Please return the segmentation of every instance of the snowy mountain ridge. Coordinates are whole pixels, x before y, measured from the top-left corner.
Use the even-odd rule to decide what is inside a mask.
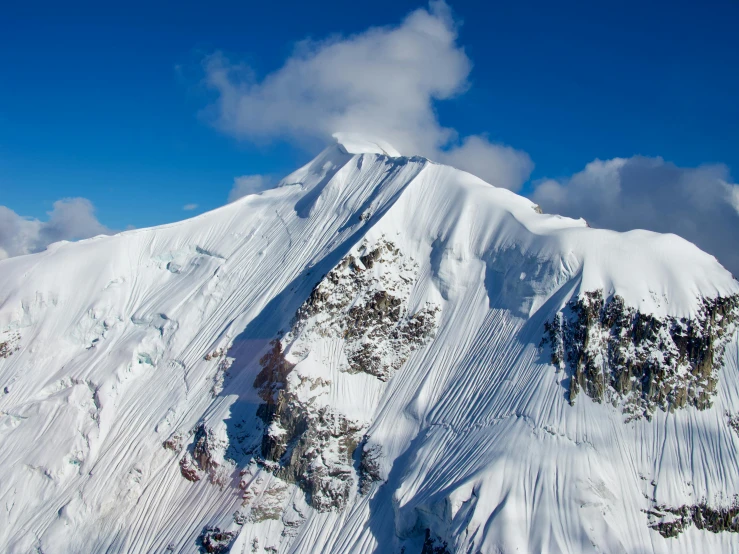
[[[183,222],[72,243],[57,243],[44,252],[0,261],[0,499],[0,543],[7,552],[424,552],[660,552],[739,551],[734,495],[739,492],[739,344],[739,284],[715,259],[675,235],[590,229],[585,222],[541,213],[532,202],[461,171],[418,157],[404,157],[381,140],[339,133],[338,142],[272,189]]]

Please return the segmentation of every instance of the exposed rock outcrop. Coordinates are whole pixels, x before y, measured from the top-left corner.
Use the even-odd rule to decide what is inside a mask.
[[[248,518],[249,522],[256,523],[268,520],[279,520],[283,512],[283,508],[288,492],[288,485],[279,479],[273,478],[272,480],[259,497],[251,506]]]
[[[710,407],[715,392],[725,347],[735,330],[739,315],[739,295],[723,298],[703,299],[697,315],[691,319],[670,317],[658,318],[626,306],[622,298],[617,295],[605,300],[602,291],[596,290],[570,301],[564,310],[545,326],[545,336],[542,343],[550,346],[552,364],[571,373],[569,396],[571,404],[581,390],[597,402],[604,401],[622,405],[624,412],[630,417],[650,416],[657,408],[667,411],[692,405],[702,410]]]
[[[0,340],[0,359],[8,358],[15,352],[19,350],[20,334],[18,331],[12,333],[6,338],[4,340]]]
[[[381,447],[378,445],[367,446],[365,437],[360,446],[361,448],[359,467],[359,490],[361,494],[367,494],[371,489],[373,483],[382,481],[380,470]]]
[[[365,372],[385,381],[405,362],[412,351],[428,342],[435,333],[438,308],[428,304],[413,314],[409,314],[407,304],[410,290],[417,277],[418,266],[413,262],[407,260],[392,242],[382,241],[373,248],[363,245],[363,253],[357,257],[349,254],[314,288],[309,298],[299,309],[287,341],[308,340],[313,336],[343,338],[349,373]]]
[[[421,554],[451,554],[448,548],[448,543],[442,540],[431,533],[430,529],[425,529],[425,539],[422,547]]]
[[[366,424],[353,420],[336,409],[315,404],[312,398],[304,398],[290,386],[290,376],[297,364],[309,354],[315,342],[326,339],[338,341],[346,358],[342,370],[351,374],[363,372],[385,381],[406,362],[412,351],[428,342],[435,332],[437,308],[428,304],[413,314],[408,311],[408,300],[419,269],[415,263],[405,259],[397,247],[388,241],[381,241],[377,246],[362,245],[358,256],[348,255],[321,280],[297,312],[290,330],[283,338],[272,341],[270,350],[259,360],[262,368],[254,383],[263,402],[258,411],[266,426],[262,439],[262,453],[266,467],[281,479],[298,485],[306,494],[307,502],[319,511],[342,510],[359,481],[360,489],[365,490],[379,477],[376,460],[378,452],[362,453],[358,477],[354,465],[354,451],[362,439]],[[300,382],[310,381],[309,390],[331,386],[323,377],[301,377]]]
[[[354,482],[352,467],[352,455],[362,435],[363,428],[357,423],[345,417],[340,413],[327,407],[315,409],[307,403],[301,402],[293,393],[281,392],[277,404],[271,408],[263,404],[260,414],[270,423],[263,436],[262,453],[265,459],[276,464],[269,467],[275,475],[289,482],[295,483],[305,491],[309,503],[319,511],[327,511],[335,508],[342,509],[348,501]]]
[[[234,462],[226,457],[226,452],[228,448],[228,439],[201,422],[194,431],[194,443],[182,456],[180,460],[180,471],[185,478],[191,481],[197,481],[207,474],[211,483],[222,487],[227,484],[235,468]],[[177,433],[164,442],[164,447],[178,452],[183,446],[185,440],[181,433]]]
[[[163,447],[166,449],[171,450],[175,452],[179,452],[185,444],[187,439],[182,433],[176,432],[163,442]]]
[[[728,426],[739,436],[739,415],[727,413],[726,418]]]
[[[202,476],[202,472],[193,459],[190,453],[186,452],[180,460],[179,465],[182,476],[189,481],[196,482],[200,480]]]
[[[230,548],[231,544],[237,535],[235,532],[221,530],[219,527],[206,527],[199,538],[199,542],[202,547],[202,551],[212,554],[218,554],[227,552]]]
[[[677,536],[693,524],[699,529],[715,533],[724,532],[739,532],[739,506],[737,502],[726,508],[714,508],[703,502],[692,506],[686,505],[678,507],[657,506],[646,512],[650,519],[650,528],[657,530],[664,538],[672,538]]]

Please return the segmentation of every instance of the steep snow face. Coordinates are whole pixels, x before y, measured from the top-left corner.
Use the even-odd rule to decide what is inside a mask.
[[[542,213],[528,200],[460,171],[419,158],[402,157],[382,141],[346,136],[273,189],[180,223],[52,246],[46,252],[0,261],[0,547],[7,552],[337,552],[447,552],[739,551],[734,495],[739,493],[739,350],[734,313],[739,285],[713,258],[676,236],[637,231],[622,233],[590,229],[584,222]],[[641,412],[625,410],[634,397]],[[573,395],[573,381],[586,393]]]

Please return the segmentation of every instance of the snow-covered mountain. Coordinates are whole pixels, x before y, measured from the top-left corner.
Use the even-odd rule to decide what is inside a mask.
[[[584,221],[544,214],[528,200],[458,170],[418,157],[402,157],[387,144],[340,136],[340,141],[274,188],[180,223],[72,243],[56,243],[44,252],[0,261],[0,550],[13,553],[172,552],[296,553],[739,552],[739,340],[739,283],[710,256],[675,235],[590,229]]]

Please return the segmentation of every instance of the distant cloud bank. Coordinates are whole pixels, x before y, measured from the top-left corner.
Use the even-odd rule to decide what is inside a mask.
[[[78,240],[102,234],[111,234],[111,230],[99,222],[94,214],[94,208],[91,202],[84,198],[67,198],[54,202],[52,211],[48,212],[49,217],[47,221],[24,217],[4,206],[0,206],[0,259],[44,250],[49,244],[62,240]]]
[[[630,158],[616,158],[604,161],[596,160],[588,164],[582,171],[563,179],[549,179],[538,182],[532,197],[545,211],[573,217],[584,217],[592,226],[622,231],[643,229],[680,235],[714,256],[735,275],[739,277],[739,185],[730,182],[729,168],[722,164],[713,164],[690,168],[679,167],[660,158],[634,156]]]

